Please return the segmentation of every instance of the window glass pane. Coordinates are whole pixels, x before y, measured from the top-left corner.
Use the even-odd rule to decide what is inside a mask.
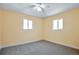
[[[57,24],[57,20],[53,20],[53,30],[58,30],[58,29],[57,26],[58,28]]]
[[[23,29],[28,29],[27,23],[28,25],[28,20],[24,19],[23,24]]]
[[[32,29],[32,22],[33,21],[29,20],[29,29]]]
[[[62,30],[63,28],[63,19],[59,19],[61,20],[58,20],[59,24],[58,26],[59,28],[57,29]]]

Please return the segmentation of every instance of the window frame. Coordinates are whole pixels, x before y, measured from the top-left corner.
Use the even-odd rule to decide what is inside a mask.
[[[61,19],[56,19],[52,21],[52,29],[54,30],[58,30],[56,31],[61,30],[63,30],[63,18],[59,18]]]
[[[33,28],[32,21],[33,20],[23,19],[23,30],[28,30],[29,28],[29,30]],[[30,24],[31,24],[31,25],[30,26]]]

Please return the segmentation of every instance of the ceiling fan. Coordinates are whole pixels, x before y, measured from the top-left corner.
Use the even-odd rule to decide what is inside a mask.
[[[43,12],[45,8],[46,8],[50,7],[46,4],[44,3],[34,3],[36,4],[32,4],[29,6],[33,8],[33,9],[38,11],[39,12]]]

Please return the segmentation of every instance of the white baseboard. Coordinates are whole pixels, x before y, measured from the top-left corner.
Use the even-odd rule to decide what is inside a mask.
[[[18,43],[12,44],[2,46],[1,48],[4,48],[14,46],[18,45],[25,44],[38,41],[40,40],[33,40],[31,41],[22,42]]]
[[[0,45],[0,49],[7,47],[9,47],[19,45],[28,43],[35,42],[43,39],[38,39],[40,40],[35,40],[23,42],[12,44],[1,46]],[[66,46],[72,48],[79,50],[79,47],[74,46],[72,45],[66,44],[59,42],[55,42],[48,40],[46,40],[60,45]]]
[[[61,42],[56,42],[48,40],[46,41],[48,41],[61,45],[68,47],[79,50],[79,47],[73,46],[74,45],[65,44]]]

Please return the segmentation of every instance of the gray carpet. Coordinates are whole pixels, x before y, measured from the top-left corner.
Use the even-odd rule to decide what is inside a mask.
[[[0,52],[1,55],[78,55],[79,54],[79,50],[74,49],[60,45],[54,43],[48,42],[50,41],[41,40],[39,41],[30,43],[21,45],[14,46],[5,48],[3,48]]]

